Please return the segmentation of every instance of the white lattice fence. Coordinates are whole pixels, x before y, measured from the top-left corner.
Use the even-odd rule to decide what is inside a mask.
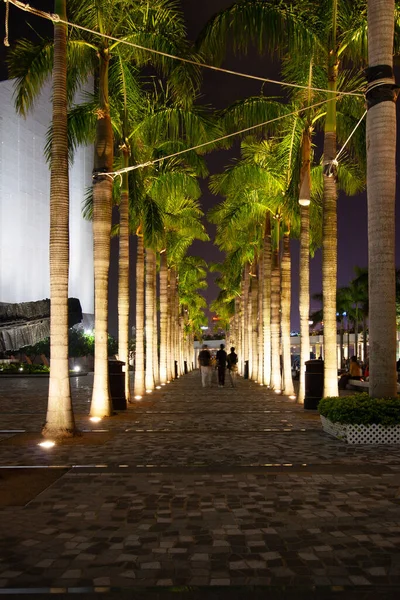
[[[321,420],[324,431],[331,435],[336,437],[350,444],[400,444],[400,425],[386,426],[376,424],[368,425],[355,425],[335,423],[326,418],[321,415]]]

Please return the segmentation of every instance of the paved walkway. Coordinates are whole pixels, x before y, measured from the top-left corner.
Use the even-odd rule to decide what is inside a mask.
[[[298,599],[313,594],[326,598],[331,593],[352,598],[400,598],[400,446],[350,447],[322,433],[318,416],[252,382],[239,380],[237,389],[202,389],[197,371],[174,382],[125,411],[94,426],[88,418],[92,376],[72,379],[76,420],[84,435],[77,443],[58,446],[46,451],[37,446],[36,436],[44,420],[48,379],[0,379],[0,467],[58,467],[62,477],[22,507],[12,506],[0,509],[0,594],[21,588],[34,592],[115,592],[117,598],[145,588],[149,598],[167,598],[171,586],[191,586],[198,598],[287,598],[292,589]]]

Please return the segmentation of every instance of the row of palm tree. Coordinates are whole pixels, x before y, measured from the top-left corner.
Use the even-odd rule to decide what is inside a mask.
[[[213,182],[214,189],[225,194],[227,202],[211,216],[217,222],[220,245],[227,253],[228,267],[223,274],[229,284],[225,300],[237,305],[236,327],[252,373],[257,378],[271,370],[271,386],[280,387],[279,348],[282,344],[285,390],[290,391],[289,371],[288,310],[290,303],[290,273],[289,238],[302,232],[302,271],[307,268],[307,256],[322,234],[315,225],[308,243],[308,200],[315,198],[310,209],[318,212],[318,200],[322,195],[323,295],[325,331],[325,395],[337,395],[336,358],[336,207],[337,183],[341,177],[344,189],[353,193],[361,187],[351,168],[361,130],[351,139],[348,160],[336,165],[336,138],[345,140],[359,115],[360,99],[356,96],[340,96],[340,90],[359,90],[359,82],[346,67],[346,60],[358,66],[366,64],[366,3],[332,0],[316,3],[300,0],[295,3],[253,0],[238,3],[214,17],[200,38],[200,50],[217,62],[231,43],[237,51],[246,51],[253,42],[262,50],[279,48],[287,80],[301,76],[305,91],[290,96],[291,108],[259,97],[236,105],[222,114],[222,129],[229,131],[240,123],[253,124],[260,116],[285,115],[283,130],[265,129],[270,138],[245,140],[241,163]],[[137,285],[137,331],[146,328],[146,368],[144,372],[144,345],[142,333],[137,340],[136,362],[145,378],[144,388],[153,386],[157,376],[154,291],[156,256],[166,254],[159,264],[170,273],[165,303],[165,273],[159,275],[163,309],[159,332],[169,348],[179,348],[176,322],[182,331],[199,319],[180,312],[178,296],[181,251],[203,232],[176,232],[176,215],[169,230],[168,219],[174,212],[166,207],[168,200],[189,202],[191,212],[199,211],[195,197],[190,197],[191,180],[198,175],[199,160],[190,154],[183,161],[154,163],[155,156],[161,159],[173,150],[210,140],[219,128],[193,109],[200,74],[195,66],[174,61],[163,54],[149,54],[143,46],[182,56],[194,56],[185,36],[182,17],[173,2],[167,0],[110,2],[106,0],[82,6],[78,0],[68,0],[70,19],[104,36],[71,29],[65,49],[68,64],[55,61],[57,44],[41,39],[39,47],[21,40],[10,57],[11,75],[18,77],[16,103],[22,114],[32,105],[53,65],[68,78],[63,90],[64,107],[91,73],[96,75],[96,92],[89,117],[91,136],[95,143],[92,201],[95,281],[95,372],[91,410],[93,417],[111,414],[107,369],[108,280],[112,202],[118,188],[109,173],[117,166],[152,162],[137,175],[121,175],[120,220],[121,250],[120,291],[121,357],[127,356],[127,284],[129,231],[136,231],[139,246],[137,272],[140,278],[146,265],[146,315],[142,310],[143,289]],[[388,222],[394,187],[392,177],[385,198],[388,208],[369,232],[376,267],[375,247],[391,261],[393,228]],[[373,25],[382,23],[382,13],[392,24],[381,53],[375,41],[370,48],[370,64],[392,64],[394,1],[380,0],[381,14],[367,11]],[[321,122],[324,129],[324,164],[315,166],[315,184],[312,177],[312,134]],[[176,166],[188,176],[183,188],[176,187],[160,201],[158,194],[164,188],[163,169],[173,172]],[[80,128],[83,112],[77,109],[69,121],[70,148],[89,139],[87,127]],[[375,115],[384,114],[382,123],[375,117],[379,132],[386,118],[393,120],[392,98],[385,98],[369,107]],[[168,85],[156,85],[156,93],[142,87],[143,68],[159,74]],[[73,420],[51,427],[53,412],[49,411],[45,430],[73,431]],[[378,353],[371,344],[371,375],[378,372]],[[168,377],[171,367],[161,351],[159,372]],[[391,281],[386,267],[380,274],[380,289]],[[395,296],[388,292],[386,313],[388,323]],[[53,332],[55,341],[64,332],[65,318]],[[307,281],[302,282],[302,302],[307,303]],[[369,285],[376,297],[375,279],[370,272]],[[60,1],[55,10],[65,15],[65,2]],[[384,241],[375,239],[387,227],[389,232]],[[153,101],[162,88],[162,103]],[[66,269],[59,274],[65,289]],[[117,139],[120,144],[120,155],[114,156]],[[52,158],[52,169],[58,174],[56,158]],[[54,342],[54,358],[62,342]],[[65,389],[66,406],[70,406],[69,391]],[[394,80],[386,72],[386,87]],[[296,201],[304,200],[300,215]],[[303,305],[301,312],[303,326],[306,312]],[[235,188],[235,179],[246,188]],[[328,89],[331,95],[321,94],[320,89]],[[323,111],[313,111],[324,102]],[[58,371],[54,380],[63,381]],[[369,177],[375,171],[370,162]],[[236,276],[228,272],[236,266]],[[370,214],[377,209],[370,203]]]
[[[235,52],[247,52],[251,46],[256,46],[261,53],[277,49],[284,61],[301,74],[304,63],[309,69],[321,71],[326,79],[323,88],[330,91],[324,110],[323,191],[322,214],[324,342],[324,396],[337,396],[336,319],[337,257],[337,219],[336,214],[337,192],[337,139],[340,135],[338,109],[344,98],[338,93],[343,89],[348,78],[344,69],[351,65],[356,66],[359,73],[367,64],[367,39],[368,23],[374,23],[370,35],[373,40],[369,47],[369,65],[386,65],[382,72],[376,67],[369,80],[389,90],[386,94],[378,94],[378,101],[368,104],[368,119],[372,113],[382,115],[382,121],[375,117],[374,122],[383,137],[374,136],[374,144],[378,145],[382,166],[377,173],[374,168],[375,158],[368,140],[368,168],[369,198],[373,195],[374,201],[369,201],[369,259],[377,278],[370,277],[370,292],[376,296],[376,311],[370,315],[375,324],[370,333],[377,340],[371,344],[372,364],[371,393],[387,395],[396,393],[394,364],[395,350],[394,247],[394,197],[395,171],[394,166],[395,142],[394,102],[396,97],[393,87],[393,39],[397,50],[399,36],[394,37],[394,24],[398,33],[399,17],[398,4],[391,0],[382,0],[378,2],[325,0],[316,4],[301,0],[294,3],[250,0],[246,2],[237,2],[227,9],[217,14],[206,27],[201,37],[201,48],[213,61],[220,62],[230,46]],[[305,274],[301,284],[301,296],[307,307],[301,308],[303,341],[307,339],[305,320],[308,316],[308,282]],[[382,313],[378,314],[379,291],[387,287],[391,290],[386,295],[385,327],[381,326]],[[348,105],[354,100],[355,107],[344,112],[344,122],[353,116],[361,101],[355,96],[345,98]],[[380,194],[378,185],[371,184],[374,179],[386,177],[384,162],[390,165],[390,181],[379,181],[386,193]],[[393,359],[388,368],[382,350],[387,340],[386,333],[390,328],[389,352]],[[272,333],[273,363],[278,352],[276,323]],[[384,144],[384,123],[390,121],[391,131],[390,144]],[[303,239],[307,240],[307,216],[302,214]],[[384,32],[384,50],[379,48],[379,37],[390,20],[390,25]],[[302,371],[308,351],[306,340],[302,350]],[[309,251],[303,242],[301,256],[306,262]],[[304,131],[310,135],[314,124],[311,119]],[[390,146],[388,162],[383,149]],[[303,261],[301,270],[302,276],[308,266]],[[279,386],[277,379],[272,386]],[[360,138],[361,130],[355,136]],[[284,363],[286,352],[283,348]],[[308,160],[304,157],[304,167]]]
[[[125,42],[183,56],[192,54],[186,39],[183,20],[173,1],[157,0],[151,3],[125,0],[117,3],[107,0],[83,5],[76,0],[68,0],[68,13],[71,20],[85,26],[86,31],[71,29],[67,34],[65,26],[55,27],[55,41],[42,39],[37,45],[21,39],[12,51],[9,61],[10,75],[16,77],[16,108],[23,115],[31,108],[52,68],[54,54],[54,73],[62,71],[64,88],[55,77],[56,93],[62,94],[64,119],[77,89],[84,84],[90,75],[95,75],[95,93],[85,104],[70,111],[67,144],[65,123],[63,140],[58,139],[56,117],[48,147],[72,151],[79,144],[94,141],[93,187],[85,210],[93,220],[95,291],[95,363],[91,415],[95,417],[109,415],[112,411],[108,383],[107,340],[108,300],[108,277],[110,256],[111,216],[114,196],[119,195],[120,221],[119,225],[121,262],[119,287],[120,357],[127,359],[129,248],[129,233],[136,232],[139,247],[137,271],[144,273],[141,257],[146,256],[146,319],[141,321],[140,295],[144,279],[137,281],[138,306],[136,370],[140,364],[143,373],[144,325],[146,321],[146,386],[150,390],[159,378],[156,366],[157,348],[155,318],[155,265],[157,253],[165,252],[166,260],[161,262],[162,278],[169,276],[166,316],[162,315],[162,341],[172,349],[178,344],[173,319],[180,310],[179,284],[182,294],[193,294],[196,286],[192,279],[188,289],[179,280],[180,270],[184,268],[184,254],[194,238],[208,239],[200,220],[202,214],[197,202],[199,191],[195,176],[206,174],[202,159],[193,153],[180,160],[165,161],[141,171],[139,176],[123,174],[120,191],[109,173],[119,166],[126,166],[144,159],[161,158],[174,150],[203,142],[215,134],[205,113],[192,107],[199,83],[198,69],[189,65],[184,66],[158,54],[151,54]],[[57,417],[50,402],[44,435],[69,435],[74,433],[72,413],[67,367],[66,373],[57,368],[57,353],[61,338],[65,339],[66,322],[54,317],[51,356],[53,366],[50,390],[59,385],[65,402]],[[68,282],[68,243],[63,241],[64,254],[53,254],[55,270],[66,292]],[[200,306],[200,300],[186,300],[184,327],[189,331],[198,326],[200,318],[194,310]],[[150,74],[150,82],[155,75],[167,83],[152,85],[143,75],[144,67]],[[60,175],[58,164],[52,155],[51,165],[55,180]],[[65,19],[66,3],[61,0],[56,9]],[[53,218],[58,223],[62,214],[54,203]],[[172,367],[162,364],[161,369],[171,376]],[[176,354],[162,350],[162,359]],[[62,189],[64,203],[68,197],[68,188]],[[52,294],[52,305],[57,307],[57,296]],[[63,349],[63,364],[67,366],[67,354]],[[64,37],[63,46],[59,51],[61,32]],[[135,386],[139,385],[141,375],[137,374]],[[117,142],[121,151],[114,155]],[[98,31],[98,36],[87,31]],[[57,62],[57,51],[62,60]]]

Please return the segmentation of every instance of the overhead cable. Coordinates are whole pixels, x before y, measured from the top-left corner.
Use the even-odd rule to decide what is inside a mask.
[[[215,66],[188,58],[178,56],[158,50],[150,48],[119,38],[96,31],[60,18],[60,16],[54,13],[49,13],[33,8],[28,4],[23,3],[19,0],[3,0],[9,2],[18,8],[50,21],[64,24],[69,27],[78,29],[97,36],[151,53],[190,64],[199,67],[257,81],[264,83],[269,83],[286,87],[309,90],[337,95],[347,95],[359,97],[364,97],[364,93],[354,92],[344,92],[320,88],[309,87],[308,85],[302,85],[266,78]]]

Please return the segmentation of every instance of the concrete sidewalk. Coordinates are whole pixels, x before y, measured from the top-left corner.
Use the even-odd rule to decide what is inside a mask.
[[[0,466],[51,467],[62,469],[60,478],[24,506],[0,508],[0,593],[16,592],[19,587],[36,594],[79,592],[86,595],[104,593],[123,598],[125,593],[145,591],[148,598],[168,598],[171,586],[191,586],[199,598],[284,598],[295,592],[297,598],[352,594],[348,597],[398,598],[400,594],[400,448],[395,446],[349,447],[322,432],[318,416],[252,382],[239,380],[237,389],[221,388],[202,389],[198,371],[174,382],[123,412],[93,427],[87,416],[93,377],[80,377],[72,380],[76,417],[80,429],[88,432],[76,444],[59,446],[47,451],[16,430],[38,433],[45,415],[48,380],[0,380]]]

